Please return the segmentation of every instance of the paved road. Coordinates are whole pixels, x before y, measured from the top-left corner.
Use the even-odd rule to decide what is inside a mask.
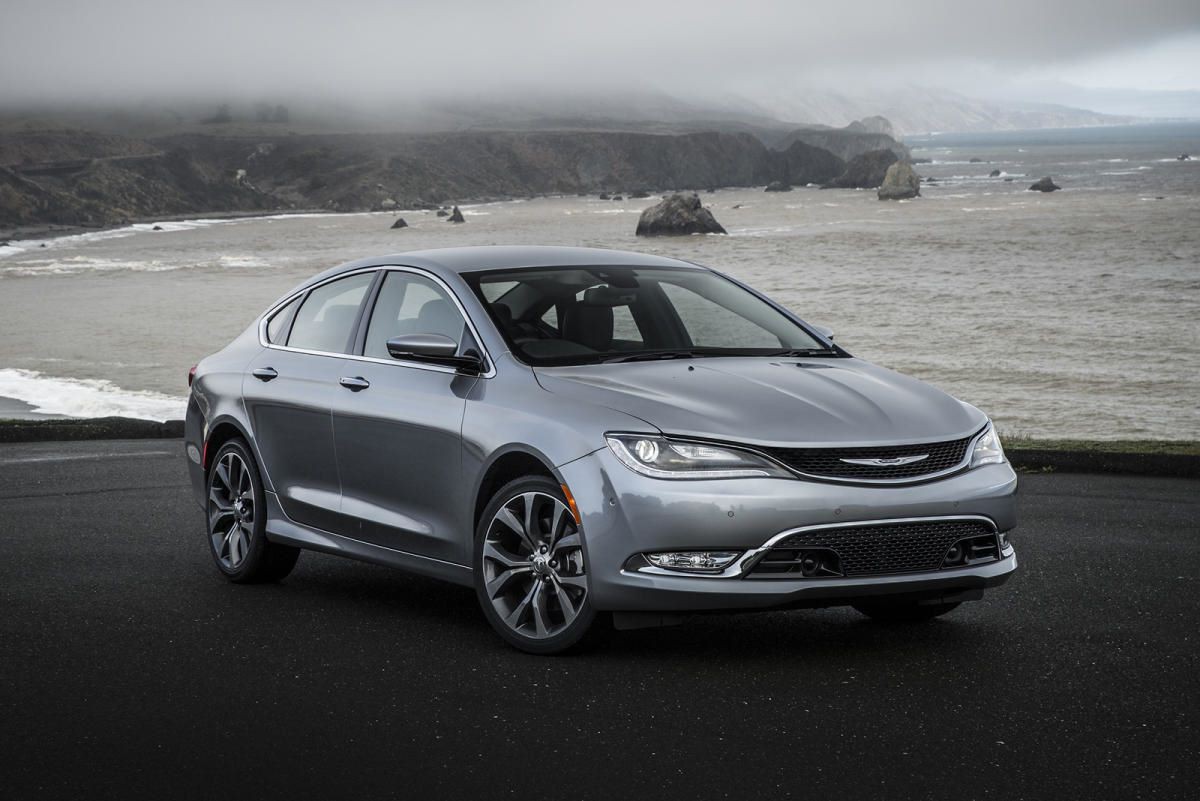
[[[240,587],[223,582],[209,561],[176,442],[33,444],[0,449],[0,798],[93,798],[422,797],[618,798],[1051,799],[1195,798],[1200,774],[1200,641],[1198,607],[1200,485],[1190,481],[1036,474],[1022,480],[1023,527],[1015,538],[1024,567],[1008,586],[940,621],[913,628],[887,628],[842,610],[706,617],[679,628],[615,633],[585,654],[549,660],[510,651],[488,630],[469,591],[371,566],[306,553],[293,576],[280,586]]]

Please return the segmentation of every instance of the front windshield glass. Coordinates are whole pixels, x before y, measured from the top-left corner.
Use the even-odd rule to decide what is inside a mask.
[[[526,363],[536,365],[568,365],[649,359],[757,355],[784,355],[794,351],[809,355],[837,355],[784,314],[728,279],[705,270],[681,268],[588,267],[584,268],[540,268],[468,274],[464,276],[486,307],[515,355]]]

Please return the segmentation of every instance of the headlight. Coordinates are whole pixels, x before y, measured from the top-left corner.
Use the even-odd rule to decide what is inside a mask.
[[[619,460],[633,471],[649,477],[669,479],[714,479],[760,477],[794,478],[791,473],[764,457],[745,451],[705,444],[678,442],[655,436],[620,434],[608,434],[606,438],[607,444]]]
[[[1003,463],[1006,459],[999,437],[993,425],[989,424],[987,430],[975,440],[974,446],[971,458],[970,467],[975,467],[988,464]]]

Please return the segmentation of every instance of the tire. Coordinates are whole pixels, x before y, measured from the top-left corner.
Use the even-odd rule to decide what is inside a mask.
[[[960,602],[929,604],[921,604],[911,601],[888,602],[887,600],[854,604],[854,609],[876,621],[891,623],[912,623],[926,621],[947,614],[959,606]]]
[[[500,636],[513,647],[528,653],[548,655],[564,652],[582,643],[597,616],[591,604],[581,531],[558,484],[549,478],[532,476],[514,480],[500,489],[487,505],[476,530],[473,560],[476,594],[485,617]],[[533,515],[527,514],[531,502]]]
[[[248,445],[238,437],[225,443],[217,452],[207,473],[206,523],[210,552],[218,569],[229,580],[236,583],[256,583],[276,581],[284,578],[293,570],[301,549],[268,541],[266,534],[266,508],[264,491],[259,472]]]

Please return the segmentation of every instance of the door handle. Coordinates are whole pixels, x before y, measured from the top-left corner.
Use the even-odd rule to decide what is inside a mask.
[[[354,392],[362,391],[370,386],[370,382],[362,377],[342,377],[338,380],[342,386]]]
[[[279,376],[278,373],[274,368],[268,367],[254,369],[251,374],[260,381],[268,382]]]

